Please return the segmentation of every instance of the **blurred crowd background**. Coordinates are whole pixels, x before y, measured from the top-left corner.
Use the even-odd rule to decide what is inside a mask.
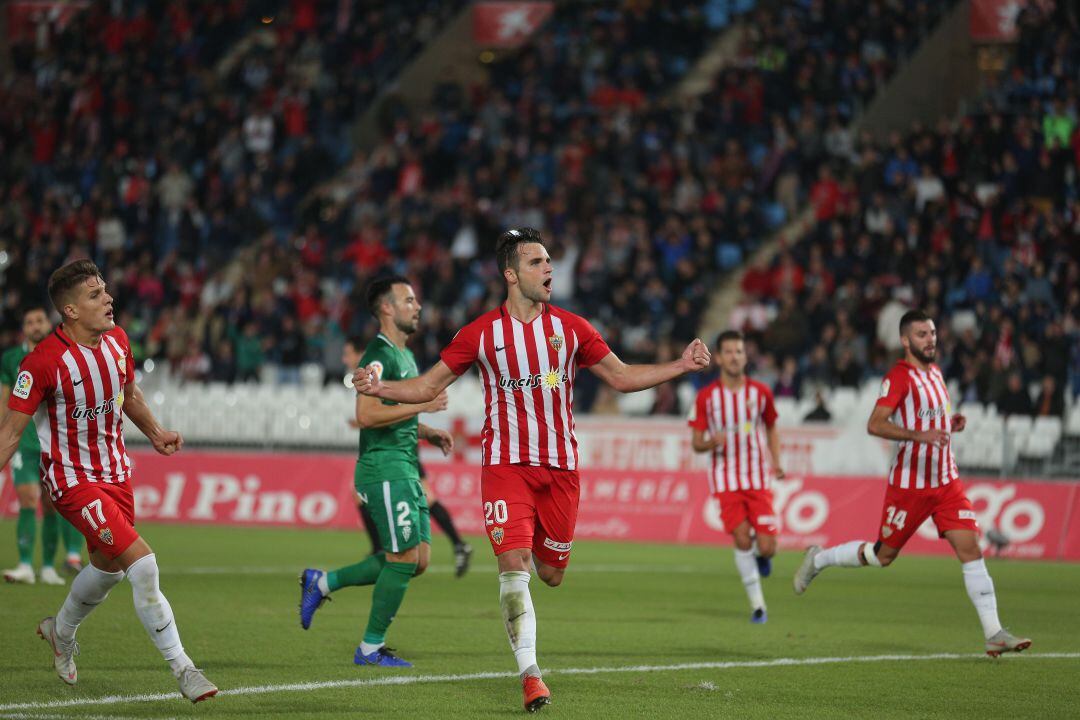
[[[491,57],[485,83],[464,82],[448,70],[421,112],[391,101],[381,102],[375,143],[357,143],[353,128],[392,89],[397,75],[465,4],[461,2],[274,1],[96,2],[48,37],[15,42],[0,94],[0,264],[3,270],[0,345],[17,341],[21,306],[43,301],[50,270],[81,256],[100,263],[138,357],[167,360],[170,372],[187,381],[296,383],[303,365],[317,365],[337,383],[345,338],[371,338],[375,328],[362,299],[367,282],[382,272],[401,272],[413,279],[425,311],[414,349],[425,367],[465,321],[500,302],[505,292],[492,255],[494,239],[508,225],[541,228],[557,268],[553,302],[588,316],[627,362],[670,360],[698,333],[711,294],[725,277],[749,264],[729,325],[748,333],[753,374],[787,398],[861,384],[885,371],[898,352],[895,324],[906,308],[920,306],[939,319],[941,365],[966,401],[995,404],[1003,414],[1062,415],[1066,396],[1080,394],[1080,131],[1077,124],[1080,32],[1069,3],[1031,3],[1019,14],[1020,41],[1005,73],[964,113],[879,139],[851,130],[852,122],[954,4],[943,0],[803,0],[787,3],[715,0],[563,3],[523,48]],[[720,31],[733,22],[746,23],[736,62],[721,69],[705,93],[690,100],[673,92]],[[786,235],[776,256],[760,259],[757,250],[803,212],[813,213],[804,233]],[[685,412],[674,392],[658,394],[652,413]],[[578,401],[587,412],[596,398],[587,381]]]

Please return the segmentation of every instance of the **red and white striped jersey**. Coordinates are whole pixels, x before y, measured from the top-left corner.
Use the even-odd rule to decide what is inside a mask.
[[[951,431],[952,407],[943,375],[937,365],[931,365],[928,371],[921,370],[901,359],[888,373],[882,383],[880,397],[876,404],[894,411],[891,417],[893,423],[906,429],[921,431],[933,429]],[[930,444],[907,441],[898,443],[895,457],[889,472],[889,484],[904,489],[937,488],[959,478],[950,440],[944,447],[939,449]]]
[[[747,378],[740,388],[733,390],[726,387],[719,379],[700,389],[688,421],[691,428],[708,432],[712,437],[721,434],[727,437],[723,447],[713,450],[713,467],[709,477],[711,493],[745,490],[763,490],[772,489],[771,469],[760,426],[773,427],[778,416],[771,390],[763,383]]]
[[[576,470],[579,463],[572,410],[574,384],[578,368],[588,368],[612,352],[596,329],[584,318],[550,305],[545,305],[541,314],[527,324],[513,318],[504,305],[481,316],[461,329],[441,353],[441,359],[455,375],[462,375],[474,362],[478,366],[484,390],[486,417],[481,436],[484,465],[518,464]]]
[[[131,464],[126,452],[122,433],[124,388],[134,380],[134,364],[127,335],[120,327],[116,327],[104,333],[97,349],[81,345],[67,337],[59,327],[24,358],[9,400],[9,409],[33,415],[41,447],[41,477],[55,500],[67,490],[83,482],[123,483],[130,477]]]

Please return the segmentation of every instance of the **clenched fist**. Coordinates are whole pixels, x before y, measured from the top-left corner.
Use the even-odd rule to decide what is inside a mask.
[[[682,355],[682,362],[688,371],[699,371],[709,367],[711,360],[711,354],[706,345],[699,339],[695,338],[686,348]]]

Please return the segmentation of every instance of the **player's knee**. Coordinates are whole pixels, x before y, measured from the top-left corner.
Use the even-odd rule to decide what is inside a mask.
[[[564,571],[560,569],[550,569],[550,572],[538,572],[538,574],[544,583],[551,587],[557,587],[562,584],[564,576]]]

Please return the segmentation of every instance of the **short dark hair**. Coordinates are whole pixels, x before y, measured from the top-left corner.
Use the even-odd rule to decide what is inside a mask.
[[[900,335],[904,335],[910,325],[916,322],[920,322],[933,321],[930,316],[920,309],[914,309],[906,312],[902,317],[899,324],[899,331]]]
[[[715,348],[718,352],[721,349],[724,342],[733,341],[744,341],[745,339],[744,335],[741,331],[735,330],[727,330],[719,334],[716,340]]]
[[[345,344],[351,345],[357,352],[362,351],[365,345],[365,341],[363,337],[359,335],[351,335],[345,338]]]
[[[529,227],[507,229],[499,237],[496,244],[496,257],[500,273],[505,271],[509,266],[517,271],[519,259],[519,248],[521,244],[530,243],[543,243],[540,231]]]
[[[74,261],[65,265],[53,272],[49,279],[48,286],[48,293],[51,301],[58,312],[63,316],[63,308],[67,303],[71,290],[89,278],[96,277],[103,280],[102,274],[96,265],[90,260],[85,259]]]
[[[401,275],[385,275],[372,280],[368,286],[366,293],[366,301],[370,312],[374,317],[378,318],[380,304],[385,301],[393,286],[397,284],[410,284],[409,279]],[[355,346],[359,349],[360,346]]]
[[[49,309],[43,302],[29,302],[21,306],[19,316],[21,319],[25,319],[28,314],[35,311],[39,311],[44,312],[48,317],[49,313]]]

